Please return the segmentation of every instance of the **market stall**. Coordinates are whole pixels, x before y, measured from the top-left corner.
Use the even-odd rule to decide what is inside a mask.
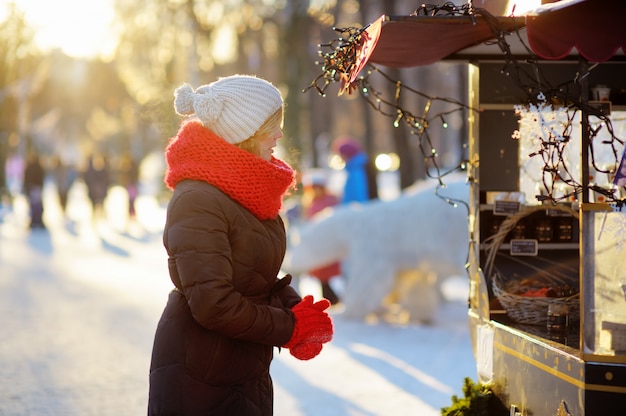
[[[409,109],[399,101],[404,80],[397,80],[396,98],[386,98],[373,91],[368,78],[382,66],[398,68],[426,65],[443,60],[463,61],[468,65],[467,102],[454,102],[466,114],[469,128],[469,158],[458,165],[467,171],[471,192],[468,220],[469,282],[470,286],[469,315],[479,381],[490,384],[511,415],[603,415],[623,413],[626,406],[626,263],[624,236],[626,231],[624,143],[626,136],[626,32],[622,27],[626,18],[626,2],[575,0],[547,4],[521,15],[495,15],[470,3],[456,7],[422,6],[410,16],[382,16],[364,28],[343,32],[344,38],[327,53],[322,75],[311,85],[323,94],[330,83],[340,81],[340,94],[358,92],[379,106],[387,104],[395,123],[405,122],[421,139],[436,116],[429,112],[431,100],[420,110]]]

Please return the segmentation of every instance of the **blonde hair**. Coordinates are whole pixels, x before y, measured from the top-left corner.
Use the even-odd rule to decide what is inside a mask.
[[[273,113],[257,131],[249,138],[235,145],[236,146],[253,154],[260,157],[261,155],[258,142],[257,140],[273,133],[276,128],[283,128],[283,107],[280,107],[277,111]]]

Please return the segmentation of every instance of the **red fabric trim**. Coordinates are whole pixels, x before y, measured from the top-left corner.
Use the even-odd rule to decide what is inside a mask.
[[[464,48],[478,44],[492,38],[493,34],[484,21],[479,21],[475,27],[469,19],[455,22],[451,20],[440,21],[436,18],[426,17],[424,19],[409,21],[399,21],[383,25],[382,34],[375,49],[372,54],[370,62],[392,67],[409,67],[427,65],[437,62],[447,56]]]
[[[429,65],[468,47],[493,39],[494,35],[486,20],[478,15],[474,23],[469,17],[441,17],[425,16],[391,17],[389,21],[383,16],[367,29],[372,40],[368,40],[368,50],[360,55],[358,64],[354,68],[360,71],[364,64],[363,60],[382,65],[396,68]],[[512,30],[520,25],[520,21],[513,18],[501,17],[497,19],[505,30]],[[355,74],[350,78],[355,79]]]
[[[536,54],[542,58],[554,60],[561,59],[570,54],[574,47],[580,55],[592,62],[601,62],[609,60],[621,48],[626,53],[626,2],[609,0],[588,0],[555,10],[545,12],[535,16],[528,16],[526,23],[529,45]]]
[[[350,90],[351,85],[367,62],[390,67],[399,68],[428,65],[439,61],[466,48],[492,40],[494,36],[486,20],[480,15],[476,16],[475,25],[468,17],[422,16],[388,17],[383,15],[369,26],[363,35],[352,71],[343,79],[340,94]],[[626,0],[587,0],[546,10],[535,16],[527,16],[524,23],[523,18],[497,17],[504,30],[512,31],[526,25],[529,45],[538,56],[544,59],[563,59],[575,47],[580,55],[593,62],[607,61],[621,49],[626,53]]]
[[[370,24],[368,28],[362,32],[361,37],[359,41],[359,45],[357,49],[356,60],[350,73],[346,75],[342,74],[342,76],[339,94],[340,95],[344,92],[350,92],[350,87],[357,78],[359,74],[368,62],[375,48],[380,37],[382,26],[385,19],[385,15],[383,15],[374,22]]]
[[[277,216],[282,206],[282,199],[295,185],[295,171],[285,162],[273,157],[270,162],[228,143],[202,125],[199,121],[193,120],[183,123],[177,135],[170,140],[165,152],[167,167],[165,182],[169,188],[173,189],[177,183],[185,179],[200,180],[214,185],[238,202],[261,220],[271,219]]]

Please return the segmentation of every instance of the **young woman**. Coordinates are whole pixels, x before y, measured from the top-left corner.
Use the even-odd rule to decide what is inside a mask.
[[[169,273],[174,286],[156,330],[150,372],[148,415],[271,415],[273,411],[273,392],[269,369],[274,347],[286,347],[295,358],[304,360],[313,359],[333,336],[332,322],[326,311],[330,303],[324,299],[314,303],[312,297],[301,298],[290,285],[291,276],[277,278],[286,248],[285,228],[279,213],[284,195],[293,186],[295,173],[287,163],[275,157],[273,153],[277,140],[282,137],[283,101],[280,93],[271,83],[253,76],[233,75],[193,90],[187,83],[175,91],[175,108],[178,115],[195,116],[183,122],[177,135],[170,140],[165,153],[167,162],[165,182],[174,192],[168,207],[163,239],[168,255]]]

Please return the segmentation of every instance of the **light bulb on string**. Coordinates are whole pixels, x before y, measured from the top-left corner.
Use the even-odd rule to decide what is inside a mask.
[[[398,80],[396,83],[395,101],[397,105],[398,104],[400,99],[402,85],[401,81]]]
[[[398,115],[393,124],[395,128],[399,127],[400,123],[401,120],[403,116],[403,112],[400,110],[398,110]]]
[[[448,128],[448,124],[445,120],[443,116],[444,115],[440,115],[441,123],[442,121],[442,126],[444,129]]]

